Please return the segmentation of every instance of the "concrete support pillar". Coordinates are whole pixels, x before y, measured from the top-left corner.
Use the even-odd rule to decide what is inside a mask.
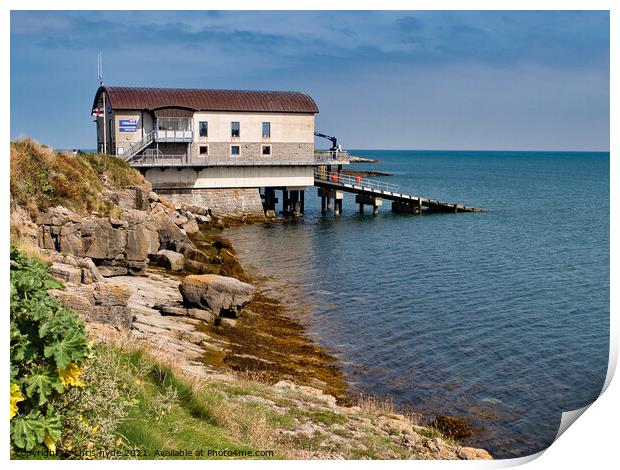
[[[336,214],[340,213],[342,210],[342,201],[344,196],[344,192],[342,191],[324,188],[318,188],[318,194],[321,198],[322,211],[329,210],[333,207]]]
[[[305,210],[305,190],[301,190],[300,193],[300,212],[303,214]]]
[[[336,215],[340,215],[342,211],[342,201],[344,200],[340,199],[334,198],[334,214]]]
[[[291,192],[291,212],[295,215],[299,215],[300,213],[299,195],[299,191],[298,190],[294,190],[292,191]]]
[[[290,206],[289,191],[285,189],[282,190],[283,196],[282,214],[288,214],[290,211]]]
[[[363,205],[369,205],[373,207],[373,215],[377,215],[379,212],[379,207],[383,204],[383,199],[381,198],[370,196],[364,194],[360,194],[356,196],[355,202],[360,205],[360,213],[363,213]]]

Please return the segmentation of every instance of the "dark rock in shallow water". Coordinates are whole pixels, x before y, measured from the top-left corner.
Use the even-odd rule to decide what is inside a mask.
[[[214,314],[219,316],[238,317],[242,308],[252,300],[256,289],[251,285],[233,278],[212,274],[204,274],[202,275],[192,275],[185,277],[179,287],[181,293],[185,302],[186,306],[212,310]]]
[[[429,424],[429,426],[439,430],[444,436],[455,439],[461,440],[471,436],[473,431],[472,427],[462,419],[449,416],[436,416]]]

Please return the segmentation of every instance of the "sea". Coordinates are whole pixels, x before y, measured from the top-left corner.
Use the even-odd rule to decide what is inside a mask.
[[[562,413],[591,404],[601,392],[607,374],[610,326],[609,153],[587,152],[425,151],[351,150],[352,154],[379,160],[373,164],[354,164],[351,169],[387,171],[393,176],[373,178],[400,186],[400,192],[484,208],[485,212],[421,215],[393,213],[387,200],[377,216],[368,210],[360,215],[352,194],[345,194],[342,215],[322,214],[316,187],[306,190],[304,220],[272,225],[245,225],[227,231],[243,263],[280,283],[291,295],[290,312],[301,319],[311,337],[337,357],[353,394],[380,396],[424,416],[449,415],[463,418],[475,428],[466,444],[487,448],[496,459],[530,455],[548,447],[556,437]]]

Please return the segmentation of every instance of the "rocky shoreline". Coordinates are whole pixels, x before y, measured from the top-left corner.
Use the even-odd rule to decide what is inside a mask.
[[[95,340],[107,342],[121,341],[153,352],[187,376],[215,383],[252,379],[263,392],[259,397],[244,391],[243,400],[257,400],[280,414],[283,408],[276,398],[287,394],[291,414],[299,416],[281,430],[282,439],[316,443],[317,450],[298,454],[303,458],[340,458],[357,454],[378,458],[435,458],[468,459],[491,458],[485,450],[464,447],[437,435],[437,431],[423,427],[392,410],[369,409],[369,402],[357,403],[348,393],[346,382],[335,358],[306,335],[303,325],[286,312],[285,297],[278,298],[243,269],[230,242],[220,235],[228,223],[239,223],[243,220],[225,221],[213,215],[209,209],[188,204],[177,204],[151,191],[148,185],[119,188],[106,184],[102,194],[105,204],[101,211],[78,212],[62,206],[45,207],[33,218],[33,211],[11,202],[11,236],[50,265],[49,272],[64,283],[65,288],[49,290],[63,305],[76,311]],[[336,431],[333,423],[321,423],[327,413],[342,428]],[[360,435],[368,439],[367,445],[358,443]]]

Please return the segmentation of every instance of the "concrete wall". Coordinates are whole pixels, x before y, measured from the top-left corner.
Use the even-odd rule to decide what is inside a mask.
[[[197,189],[220,188],[248,188],[271,187],[308,187],[314,185],[313,167],[298,166],[300,167],[285,166],[283,167],[210,167],[199,169],[187,168],[168,168],[164,169],[154,168],[146,170],[145,176],[151,183],[155,191],[163,189]]]
[[[158,194],[163,195],[171,199],[177,203],[186,203],[200,206],[210,208],[213,214],[219,216],[226,215],[260,217],[264,217],[264,212],[258,188],[229,188],[227,189],[199,189],[187,190],[177,189],[159,190]]]
[[[225,112],[195,112],[194,117],[194,134],[199,142],[265,142],[314,143],[314,114],[289,113],[259,113],[239,112],[235,113]],[[240,121],[240,138],[231,137],[231,121]],[[271,122],[271,138],[262,138],[262,122]],[[199,137],[199,121],[206,121],[208,125],[208,137]]]
[[[194,143],[192,146],[191,155],[193,160],[207,159],[214,162],[239,161],[266,162],[305,162],[312,161],[314,157],[314,148],[313,143],[303,143],[299,142],[291,143],[271,142],[267,143],[243,142],[228,143],[220,142],[211,142],[207,143]],[[238,145],[240,152],[239,156],[231,156],[231,145]],[[263,145],[271,145],[271,155],[262,155],[262,149]],[[208,154],[200,154],[200,146],[207,146]]]
[[[143,114],[150,114],[139,111],[128,111],[122,110],[120,111],[113,111],[112,115],[114,124],[113,127],[114,153],[116,155],[123,155],[129,148],[130,143],[135,142],[139,142],[143,139],[144,131]],[[128,132],[120,130],[120,121],[126,119],[137,119],[136,131],[132,131]]]

